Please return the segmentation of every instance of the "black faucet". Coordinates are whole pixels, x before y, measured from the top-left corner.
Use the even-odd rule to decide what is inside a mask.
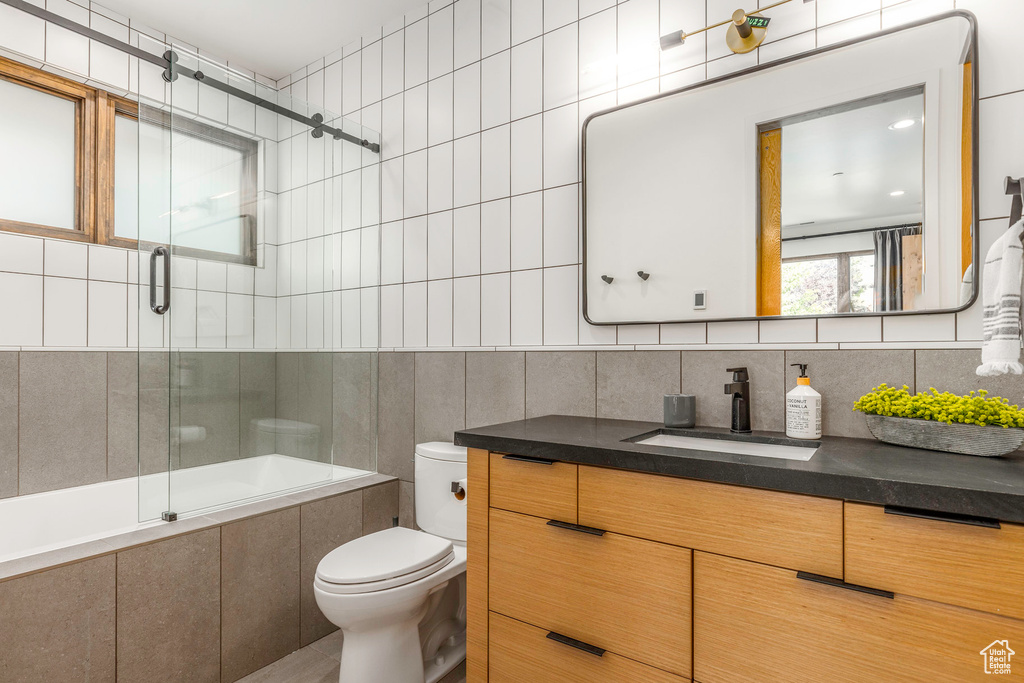
[[[748,372],[746,367],[729,368],[726,372],[733,372],[732,383],[725,384],[724,393],[732,396],[732,409],[731,432],[746,434],[751,433],[750,416],[750,389]]]

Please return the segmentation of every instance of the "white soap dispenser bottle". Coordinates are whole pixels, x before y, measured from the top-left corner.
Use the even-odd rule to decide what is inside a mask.
[[[806,373],[808,365],[795,363],[791,365],[800,368],[800,375],[797,381],[797,386],[786,395],[786,433],[788,437],[800,439],[820,439],[822,434],[821,427],[821,412],[822,398],[819,392],[811,388],[809,379]]]

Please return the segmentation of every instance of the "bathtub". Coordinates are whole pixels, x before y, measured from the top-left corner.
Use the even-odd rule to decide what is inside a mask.
[[[169,507],[168,500],[181,516],[203,513],[295,491],[372,474],[366,471],[280,455],[266,455],[175,471],[117,480],[0,500],[0,562],[15,559],[165,523],[159,518]]]

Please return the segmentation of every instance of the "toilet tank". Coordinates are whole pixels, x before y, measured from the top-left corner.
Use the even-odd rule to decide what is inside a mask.
[[[415,449],[415,501],[416,523],[423,531],[455,541],[465,543],[467,519],[466,498],[471,494],[466,488],[467,464],[467,449],[444,442],[432,442],[417,445]],[[459,482],[464,494],[452,492],[452,482]]]

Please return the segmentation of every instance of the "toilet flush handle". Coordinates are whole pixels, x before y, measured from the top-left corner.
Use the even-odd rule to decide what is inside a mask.
[[[464,486],[462,481],[452,481],[451,484],[451,491],[456,499],[456,500],[461,501],[466,498],[466,490]]]

